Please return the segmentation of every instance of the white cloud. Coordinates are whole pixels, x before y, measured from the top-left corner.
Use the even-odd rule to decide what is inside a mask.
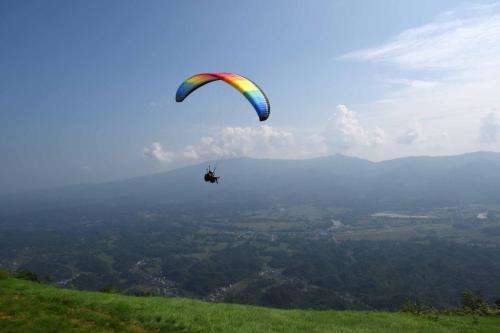
[[[181,153],[184,158],[191,160],[202,160],[227,158],[247,156],[256,157],[295,157],[294,147],[296,146],[294,135],[290,132],[286,130],[274,128],[267,125],[263,125],[258,127],[227,127],[223,128],[211,136],[204,137],[196,144],[185,147]]]
[[[388,91],[377,100],[362,107],[371,113],[363,115],[374,125],[384,124],[384,130],[400,145],[394,153],[386,140],[387,150],[384,158],[416,154],[452,154],[481,149],[481,142],[490,141],[496,134],[493,123],[489,122],[481,132],[479,141],[476,126],[470,126],[500,106],[500,4],[468,6],[444,13],[427,24],[404,31],[382,45],[356,51],[343,55],[340,59],[368,62],[379,68],[377,72],[382,74],[388,69],[382,83]],[[402,132],[410,120],[414,120],[419,124]],[[443,132],[446,136],[454,145],[440,142]],[[389,66],[380,67],[381,63]]]
[[[493,143],[499,141],[500,131],[500,122],[497,116],[493,113],[489,113],[489,114],[485,116],[480,120],[479,137],[480,142],[485,143]]]
[[[188,145],[176,152],[164,150],[161,144],[157,142],[144,149],[144,154],[156,160],[163,162],[175,162],[182,164],[219,159],[242,157],[271,158],[295,158],[300,157],[301,152],[300,147],[296,144],[294,135],[289,131],[282,129],[278,129],[267,125],[263,125],[258,127],[225,127],[219,130],[210,136],[203,137],[195,144]]]
[[[387,135],[385,131],[381,128],[377,126],[376,126],[371,135],[371,144],[374,145],[381,145],[387,142]]]
[[[156,111],[154,112],[161,111],[168,111],[172,106],[173,101],[166,101],[168,102],[162,101],[157,101],[151,100],[145,104],[145,109],[148,111]]]
[[[298,135],[291,130],[277,128],[267,125],[252,127],[229,126],[220,129],[211,135],[203,137],[197,142],[186,146],[175,152],[165,151],[159,142],[153,143],[150,147],[143,149],[146,155],[163,162],[175,162],[182,164],[229,158],[243,157],[266,158],[303,158],[335,153],[355,153],[361,149],[370,149],[383,144],[387,141],[387,137],[383,129],[376,126],[369,128],[364,127],[357,117],[355,112],[351,111],[344,105],[339,105],[333,115],[329,118],[324,127],[317,129],[316,134],[307,137]]]
[[[144,148],[143,153],[147,156],[161,162],[165,162],[167,163],[172,161],[175,155],[174,153],[169,151],[165,150],[159,142],[153,142],[150,147],[148,147]]]
[[[412,127],[407,130],[402,134],[398,137],[396,138],[396,142],[402,145],[410,145],[420,143],[426,140],[425,135],[424,137],[422,126],[419,122],[415,122]]]
[[[318,135],[312,137],[313,142],[325,144],[326,152],[345,152],[357,147],[366,147],[381,144],[385,141],[386,136],[384,131],[380,128],[376,127],[372,130],[367,130],[360,122],[355,112],[349,110],[346,105],[337,105],[337,110],[328,121],[323,131]]]
[[[396,85],[408,87],[415,89],[422,89],[420,90],[436,87],[439,83],[435,81],[426,80],[422,80],[414,79],[416,80],[404,79],[399,79],[389,78],[382,81],[384,82],[391,85]]]
[[[500,42],[500,14],[498,5],[484,5],[465,8],[445,13],[432,22],[420,27],[406,30],[384,45],[354,52],[341,56],[345,58],[392,63],[407,69],[452,70],[468,70],[500,65]]]

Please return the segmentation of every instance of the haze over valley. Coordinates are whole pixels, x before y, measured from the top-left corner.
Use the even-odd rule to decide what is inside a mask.
[[[61,286],[95,290],[111,285],[125,293],[186,296],[212,300],[283,307],[354,309],[398,309],[408,297],[440,307],[457,305],[462,290],[479,290],[492,300],[500,291],[500,172],[500,153],[480,152],[458,156],[405,158],[375,163],[365,160],[341,155],[305,160],[262,160],[245,158],[219,161],[217,166],[224,177],[218,186],[208,188],[199,176],[205,165],[191,166],[168,172],[111,183],[82,185],[2,197],[0,228],[0,264],[13,270],[21,268],[32,270],[48,282]]]

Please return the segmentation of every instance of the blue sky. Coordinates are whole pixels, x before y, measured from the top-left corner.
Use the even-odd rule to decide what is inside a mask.
[[[37,2],[1,1],[0,6],[0,180],[0,193],[88,182],[100,182],[152,173],[206,160],[239,156],[282,158],[304,158],[335,153],[349,154],[376,160],[419,154],[449,154],[477,150],[500,150],[498,112],[499,65],[500,23],[498,6],[490,2],[424,1],[211,1],[135,1]],[[227,71],[242,74],[254,80],[265,90],[271,101],[272,115],[265,125],[260,124],[246,100],[233,89],[220,83],[208,85],[179,105],[174,102],[175,91],[182,80],[196,72]]]

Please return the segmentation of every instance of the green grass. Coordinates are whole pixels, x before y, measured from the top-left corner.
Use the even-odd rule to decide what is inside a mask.
[[[375,312],[293,310],[282,310],[251,306],[209,303],[181,298],[139,297],[61,289],[47,285],[11,278],[2,278],[0,282],[0,332],[218,332],[356,332],[500,332],[500,317],[444,316],[419,316],[401,313]]]

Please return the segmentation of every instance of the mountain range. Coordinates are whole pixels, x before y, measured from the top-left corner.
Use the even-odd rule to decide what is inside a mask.
[[[78,207],[89,205],[123,206],[144,208],[159,207],[171,207],[175,209],[252,209],[283,205],[313,204],[317,206],[342,207],[366,211],[387,210],[425,209],[458,205],[498,203],[500,199],[500,153],[488,152],[479,152],[453,156],[429,157],[409,157],[377,162],[342,155],[338,155],[302,160],[282,160],[242,158],[217,161],[218,173],[222,178],[219,184],[204,183],[202,178],[206,165],[202,164],[185,167],[171,171],[120,181],[97,184],[87,184],[0,197],[0,205],[3,215],[33,210]]]

